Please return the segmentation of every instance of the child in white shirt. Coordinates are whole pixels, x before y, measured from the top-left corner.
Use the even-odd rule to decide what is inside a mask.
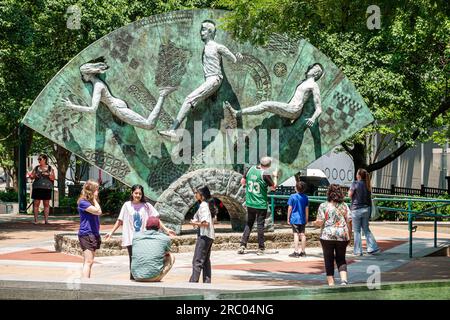
[[[216,208],[214,204],[214,200],[211,196],[209,189],[206,187],[200,188],[195,192],[195,199],[200,202],[200,206],[190,223],[193,225],[198,227],[198,234],[193,261],[193,271],[189,282],[198,282],[203,269],[203,283],[211,283],[211,268],[210,255],[212,246],[215,236],[213,222],[214,217],[216,213]]]

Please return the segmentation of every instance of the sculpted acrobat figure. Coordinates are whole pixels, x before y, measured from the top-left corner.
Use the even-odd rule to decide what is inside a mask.
[[[298,85],[294,95],[288,103],[273,101],[265,101],[257,105],[240,110],[235,110],[226,100],[224,103],[224,109],[225,117],[228,123],[228,128],[235,128],[237,125],[237,118],[248,115],[257,115],[265,112],[269,112],[291,120],[292,122],[298,119],[302,112],[304,105],[312,93],[315,106],[315,112],[311,117],[307,119],[306,123],[308,127],[312,127],[316,120],[322,112],[320,90],[317,82],[322,76],[324,71],[322,65],[318,63],[312,64],[314,65],[309,66],[305,74],[306,78]]]
[[[210,20],[204,20],[202,23],[200,33],[201,39],[205,44],[202,56],[203,69],[205,81],[196,89],[186,97],[176,118],[169,130],[162,131],[158,132],[162,135],[173,139],[178,137],[175,130],[178,129],[189,112],[191,108],[193,108],[200,102],[205,100],[217,91],[221,84],[223,79],[222,69],[222,55],[236,63],[242,59],[242,55],[238,53],[235,55],[225,46],[214,41],[216,30],[215,23]]]
[[[111,93],[107,85],[102,80],[98,78],[98,75],[105,72],[109,68],[107,64],[103,62],[97,63],[89,63],[83,64],[80,68],[81,77],[84,82],[91,82],[93,86],[91,106],[84,106],[75,104],[68,98],[63,99],[65,106],[78,111],[90,113],[95,113],[98,107],[100,102],[106,105],[112,113],[114,115],[124,122],[137,127],[150,130],[154,129],[158,120],[165,97],[177,88],[171,87],[160,88],[160,95],[156,105],[148,117],[147,119],[129,108],[125,101],[115,97]]]

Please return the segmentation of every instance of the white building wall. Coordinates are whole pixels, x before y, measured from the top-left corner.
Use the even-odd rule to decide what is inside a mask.
[[[113,178],[108,174],[104,171],[94,166],[91,166],[89,170],[89,179],[91,179],[97,181],[101,178],[101,181],[104,187],[108,187],[112,185]]]
[[[442,153],[436,153],[436,149],[442,150],[442,147],[433,143],[425,143],[422,150],[422,145],[418,144],[414,147],[410,148],[395,160],[376,172],[374,176],[373,183],[375,187],[388,188],[393,184],[399,187],[412,188],[420,189],[422,183],[427,187],[440,188],[447,189],[447,183],[445,176],[449,176],[449,169],[442,165]],[[387,151],[381,154],[378,160],[382,159],[391,152]],[[444,167],[446,170],[442,171]]]
[[[323,171],[328,179],[330,183],[334,183],[336,184],[350,186],[354,179],[354,175],[355,175],[353,162],[350,156],[345,152],[338,152],[336,147],[334,149],[321,157],[312,163],[306,168],[311,169],[319,169]]]

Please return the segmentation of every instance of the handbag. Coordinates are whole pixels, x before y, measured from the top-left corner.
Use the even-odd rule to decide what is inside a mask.
[[[32,188],[35,189],[45,189],[49,190],[53,189],[53,181],[50,180],[49,176],[43,176],[41,172],[38,171],[38,166],[36,166],[34,170],[36,175],[36,177],[32,184]],[[51,166],[48,166],[48,172],[51,172],[52,169]]]

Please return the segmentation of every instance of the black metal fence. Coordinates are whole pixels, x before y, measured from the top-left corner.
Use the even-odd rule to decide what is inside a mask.
[[[279,195],[290,195],[295,193],[296,192],[295,187],[279,186],[278,186],[275,191],[270,192],[270,194]],[[286,206],[287,201],[284,199],[279,199],[275,198],[274,200],[275,204],[276,207],[281,206]]]
[[[433,188],[422,185],[420,189],[414,188],[410,188],[398,187],[394,185],[391,185],[391,188],[383,188],[373,187],[372,192],[373,194],[396,195],[416,196],[429,197],[435,197],[450,194],[447,189]],[[279,195],[288,195],[292,194],[296,192],[294,187],[279,186],[275,191],[270,194]],[[326,188],[319,188],[316,195],[326,195]],[[342,186],[343,191],[347,194],[349,187]],[[280,202],[283,200],[277,199],[276,202]]]
[[[410,188],[396,187],[395,185],[391,185],[391,188],[378,188],[374,187],[372,192],[375,194],[398,195],[416,196],[429,197],[435,197],[449,194],[448,191],[449,190],[445,189],[426,187],[422,184],[420,189],[414,188]]]

